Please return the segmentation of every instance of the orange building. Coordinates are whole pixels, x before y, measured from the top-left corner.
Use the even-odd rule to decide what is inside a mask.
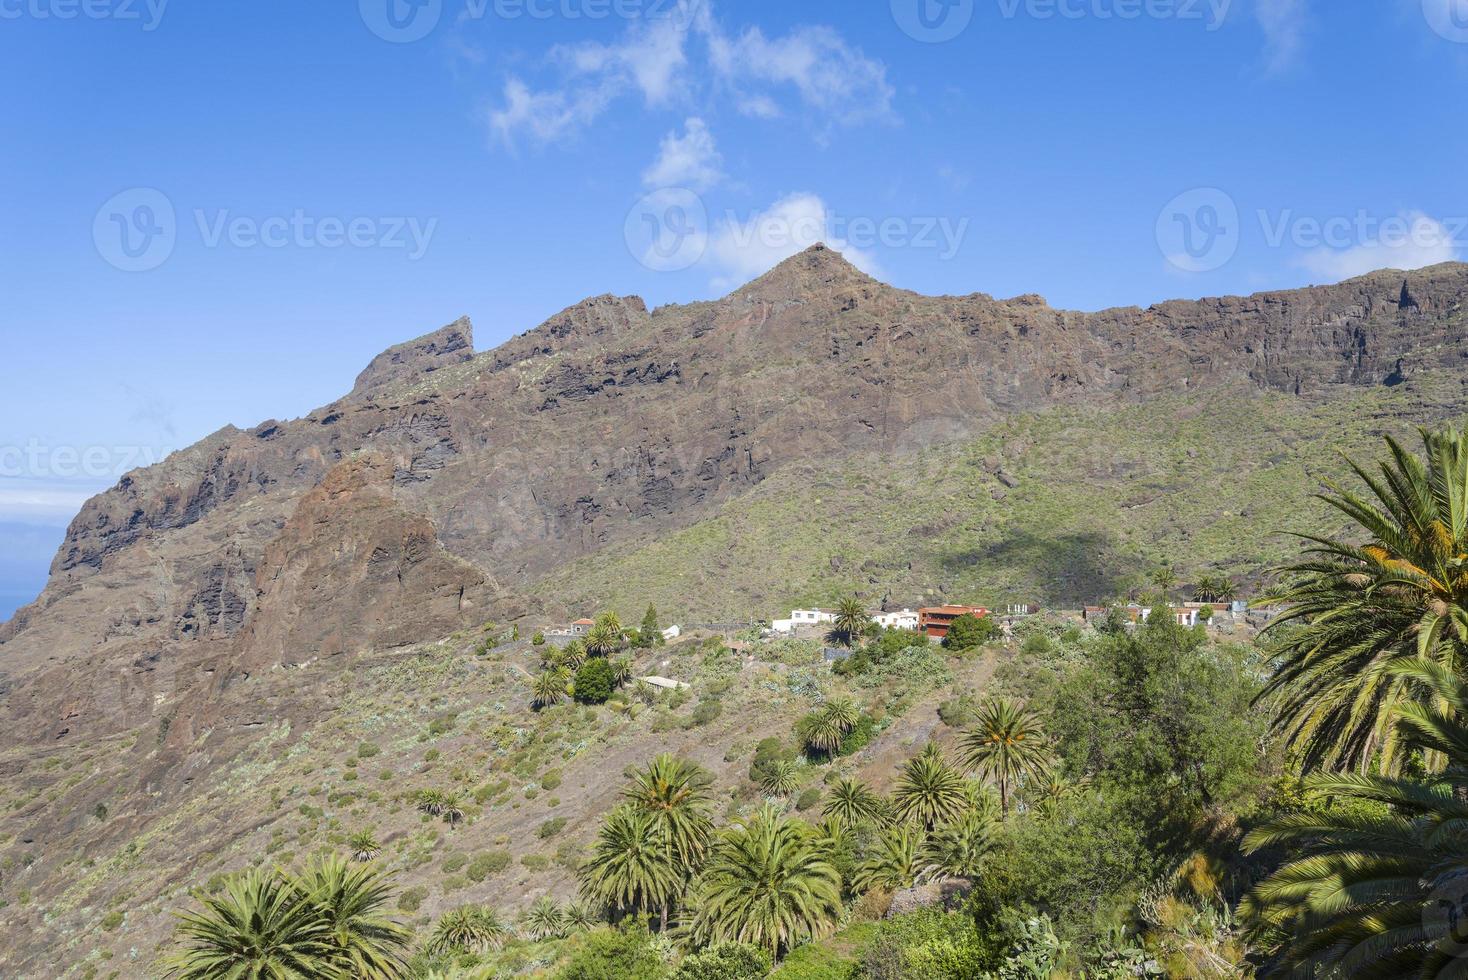
[[[945,638],[953,621],[963,615],[971,615],[977,618],[987,617],[991,613],[988,609],[981,607],[952,605],[919,609],[919,629],[931,637],[939,639]]]

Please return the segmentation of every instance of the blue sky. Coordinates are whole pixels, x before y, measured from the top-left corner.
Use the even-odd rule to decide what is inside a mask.
[[[0,400],[0,618],[33,593],[77,503],[121,474],[221,427],[296,416],[341,394],[376,351],[469,313],[483,350],[589,294],[637,293],[653,304],[717,296],[817,238],[832,241],[862,267],[897,285],[933,293],[1044,294],[1055,306],[1088,309],[1331,281],[1377,266],[1418,266],[1465,255],[1464,128],[1454,124],[1468,72],[1468,0],[921,0],[379,0],[229,4],[185,0],[0,0],[0,119],[0,287],[5,371]]]

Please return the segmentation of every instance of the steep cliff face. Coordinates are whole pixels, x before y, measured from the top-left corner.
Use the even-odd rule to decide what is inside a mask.
[[[55,738],[128,723],[75,691],[77,672],[128,673],[139,663],[212,663],[211,684],[250,663],[287,663],[394,642],[525,609],[519,594],[564,564],[625,540],[691,525],[790,464],[858,452],[907,452],[978,432],[1013,413],[1059,404],[1110,404],[1240,382],[1308,397],[1341,385],[1391,385],[1419,371],[1463,364],[1468,267],[1451,264],[1408,274],[1380,273],[1330,287],[1086,313],[1053,310],[1040,298],[926,297],[882,285],[818,245],[720,301],[648,310],[640,299],[600,296],[578,304],[493,351],[475,355],[467,320],[382,353],[362,374],[350,395],[301,419],[221,431],[88,502],[71,526],[43,596],[0,630],[0,684],[13,690],[0,713],[29,737]],[[339,535],[361,550],[331,555],[323,546]],[[348,614],[352,603],[381,605],[380,613]]]

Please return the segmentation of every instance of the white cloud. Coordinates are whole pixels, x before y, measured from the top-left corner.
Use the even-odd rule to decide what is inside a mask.
[[[658,158],[642,177],[645,185],[655,188],[668,187],[682,187],[697,191],[705,190],[722,180],[722,157],[718,151],[713,137],[702,119],[692,116],[686,122],[684,135],[680,136],[675,132],[668,133],[662,141]]]
[[[886,66],[847,44],[838,33],[827,27],[799,27],[783,38],[767,38],[758,27],[750,28],[734,39],[715,32],[709,35],[710,60],[717,75],[736,89],[761,86],[793,86],[803,104],[845,124],[891,118],[894,92],[886,77]],[[765,114],[774,103],[769,95],[757,93],[741,95],[741,108]]]
[[[1274,74],[1287,70],[1294,65],[1299,54],[1308,20],[1307,0],[1255,0],[1254,13],[1265,35],[1265,69],[1267,73]]]
[[[490,112],[491,127],[508,144],[521,133],[538,142],[551,142],[592,124],[618,99],[639,94],[647,108],[660,109],[725,98],[742,114],[756,118],[776,118],[787,114],[782,98],[820,116],[823,127],[893,119],[894,93],[883,62],[869,58],[829,27],[799,27],[779,37],[768,37],[757,27],[729,36],[713,16],[710,0],[701,0],[667,16],[636,21],[613,43],[593,42],[552,47],[544,59],[557,76],[543,88],[535,89],[517,77],[506,84],[502,104]]]
[[[1322,247],[1308,253],[1299,261],[1302,266],[1331,281],[1340,281],[1382,269],[1410,270],[1460,259],[1462,245],[1443,223],[1420,212],[1410,212],[1383,223],[1375,239],[1348,248],[1336,249]]]
[[[0,480],[0,521],[59,523],[66,523],[76,516],[84,503],[98,492],[97,488],[19,479]]]
[[[834,233],[834,216],[821,197],[808,193],[797,193],[778,200],[767,209],[743,220],[730,217],[712,232],[704,263],[712,274],[714,287],[725,288],[746,282],[763,274],[781,262],[820,242],[843,254],[848,261],[870,275],[880,275],[878,263],[871,253],[851,246]]]

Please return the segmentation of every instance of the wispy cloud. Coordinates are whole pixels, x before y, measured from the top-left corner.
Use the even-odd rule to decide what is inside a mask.
[[[778,118],[798,109],[819,115],[822,125],[812,131],[876,120],[893,120],[895,91],[888,81],[886,65],[866,55],[829,27],[799,27],[775,38],[754,27],[729,34],[718,21],[708,0],[694,5],[681,5],[668,15],[632,22],[618,40],[551,47],[544,60],[552,69],[539,88],[515,75],[507,79],[500,102],[489,111],[489,125],[499,139],[512,146],[519,137],[543,144],[569,136],[594,123],[619,100],[638,96],[649,109],[670,109],[725,100],[739,113],[756,118]]]
[[[1308,0],[1255,0],[1254,9],[1255,16],[1265,36],[1264,68],[1267,74],[1278,74],[1291,68],[1296,64],[1303,46],[1304,35],[1309,23]]]
[[[670,187],[682,187],[697,191],[705,190],[722,180],[722,157],[717,149],[713,136],[702,119],[693,116],[686,121],[684,134],[680,136],[675,132],[668,133],[661,142],[658,157],[643,175],[644,184],[651,188]]]
[[[852,246],[837,235],[832,211],[819,196],[809,193],[796,193],[777,200],[770,207],[743,220],[728,218],[712,231],[704,263],[716,288],[727,288],[744,283],[768,271],[776,265],[820,242],[843,254],[848,261],[870,275],[880,275],[881,271],[874,254]]]
[[[1396,225],[1399,230],[1384,231],[1376,239],[1343,249],[1320,248],[1307,253],[1300,261],[1301,265],[1329,281],[1339,281],[1382,269],[1411,270],[1461,259],[1463,243],[1455,240],[1453,234],[1444,223],[1418,211],[1402,215]]]

